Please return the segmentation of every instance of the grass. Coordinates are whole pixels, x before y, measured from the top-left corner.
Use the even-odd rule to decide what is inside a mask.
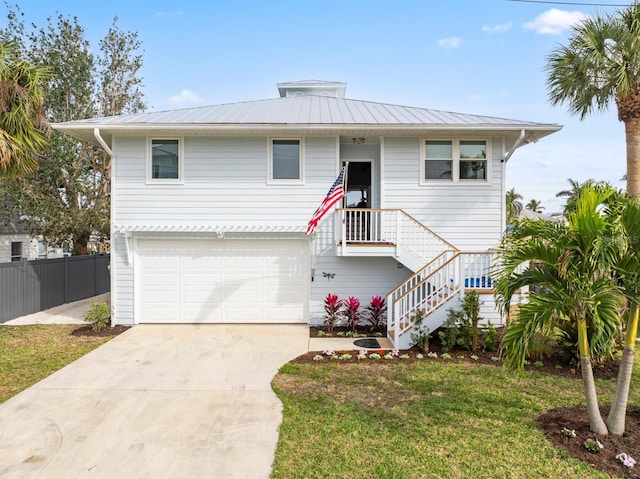
[[[104,343],[110,338],[97,337],[74,336],[70,334],[79,325],[34,325],[30,326],[0,326],[0,403],[5,401],[19,392],[32,385]]]
[[[567,457],[547,440],[536,422],[537,415],[551,408],[584,403],[581,381],[534,371],[521,378],[498,367],[427,360],[410,364],[335,364],[287,364],[274,379],[274,388],[285,406],[272,478],[374,478],[378,479],[445,478],[529,478],[552,477],[575,478],[606,478],[610,476],[590,468],[587,464]],[[597,381],[601,403],[610,403],[614,381]],[[632,386],[629,405],[640,405],[640,390]],[[633,385],[640,380],[640,356],[636,356]]]

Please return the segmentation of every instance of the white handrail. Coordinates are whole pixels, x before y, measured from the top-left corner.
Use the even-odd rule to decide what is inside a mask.
[[[388,329],[393,331],[393,342],[398,342],[401,335],[408,334],[413,330],[413,316],[418,309],[422,309],[426,316],[442,306],[456,295],[464,295],[464,288],[492,288],[494,283],[490,273],[494,255],[490,252],[463,252],[447,250],[438,256],[424,267],[387,294],[388,312]]]

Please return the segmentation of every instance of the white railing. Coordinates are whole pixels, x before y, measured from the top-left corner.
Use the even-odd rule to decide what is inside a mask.
[[[401,337],[413,331],[413,318],[417,309],[423,310],[431,331],[442,325],[428,321],[427,317],[457,295],[464,295],[464,288],[492,288],[494,283],[490,275],[494,254],[490,252],[461,252],[454,250],[447,250],[442,253],[424,267],[387,294],[388,314],[387,327],[391,334],[394,345],[403,344]]]
[[[395,246],[398,257],[403,248],[426,263],[439,255],[446,250],[456,250],[456,248],[401,209],[369,209],[348,208],[346,209],[337,209],[341,224],[336,230],[337,236],[337,243],[342,245],[344,254],[350,245],[385,244]]]
[[[489,289],[493,288],[494,282],[490,275],[493,263],[494,257],[493,253],[489,252],[461,252],[461,263],[462,272],[461,277],[464,278],[464,288],[485,288]]]
[[[455,281],[459,271],[460,256],[454,252],[449,259],[445,260],[446,254],[441,257],[445,261],[434,269],[430,273],[423,276],[417,282],[413,277],[390,293],[387,297],[389,307],[388,312],[388,329],[393,330],[394,344],[400,342],[401,336],[410,333],[413,328],[414,315],[418,309],[422,310],[426,319],[434,311],[449,301],[459,290],[459,281]],[[416,283],[410,288],[405,288],[408,282]],[[399,290],[405,291],[399,295]]]

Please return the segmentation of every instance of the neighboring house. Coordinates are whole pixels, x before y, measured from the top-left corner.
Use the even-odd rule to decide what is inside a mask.
[[[346,99],[344,82],[304,81],[278,84],[279,98],[169,111],[100,118],[56,124],[52,127],[105,148],[112,156],[112,302],[115,324],[253,322],[320,323],[324,319],[323,301],[327,293],[358,297],[365,307],[372,295],[389,295],[388,335],[398,348],[410,345],[411,317],[417,307],[427,310],[429,330],[434,330],[469,287],[483,292],[485,318],[501,321],[493,306],[488,268],[504,229],[505,168],[516,148],[560,130],[561,126]],[[349,162],[346,206],[326,215],[315,234],[303,235],[308,221],[345,163]]]
[[[32,237],[26,233],[24,229],[12,223],[4,224],[0,223],[0,263],[19,261],[23,259],[34,259],[34,253],[32,245]]]
[[[534,221],[539,220],[543,220],[552,222],[557,223],[561,223],[565,221],[563,214],[548,215],[524,208],[523,208],[518,215],[518,219],[522,220],[526,219]]]
[[[19,261],[61,257],[63,255],[62,249],[49,247],[43,242],[27,233],[26,227],[18,221],[7,221],[7,217],[4,213],[0,213],[0,263]]]

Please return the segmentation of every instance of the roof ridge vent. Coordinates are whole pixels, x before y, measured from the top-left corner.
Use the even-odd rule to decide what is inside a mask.
[[[307,96],[311,95],[332,97],[339,98],[344,98],[347,84],[343,82],[339,82],[315,80],[305,80],[301,81],[278,83],[277,86],[280,96],[281,97],[286,97]]]

